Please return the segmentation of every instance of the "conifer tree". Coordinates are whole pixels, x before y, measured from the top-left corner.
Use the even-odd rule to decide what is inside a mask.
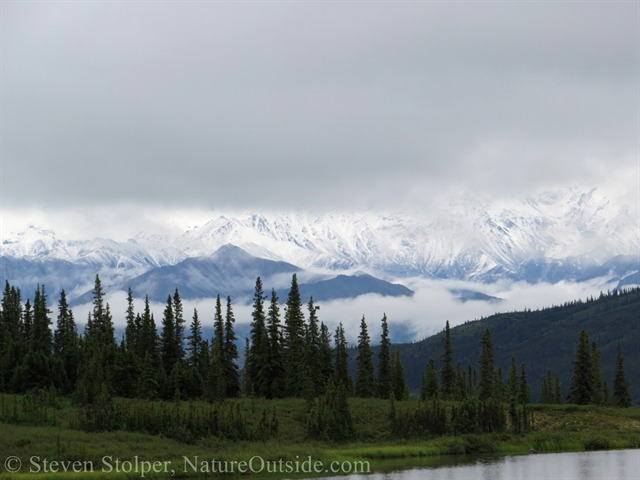
[[[239,396],[241,391],[239,372],[236,361],[238,357],[238,353],[236,343],[237,338],[235,334],[234,327],[235,319],[232,308],[231,297],[227,296],[227,301],[224,331],[223,356],[222,354],[223,363],[222,365],[226,391],[225,392],[227,397],[235,398]]]
[[[54,336],[54,353],[62,362],[66,378],[65,393],[69,393],[75,386],[77,379],[77,373],[80,359],[79,356],[79,343],[76,325],[73,317],[73,313],[68,307],[65,291],[61,290],[56,329]]]
[[[391,369],[392,373],[392,393],[396,401],[407,400],[409,397],[409,392],[406,380],[405,370],[401,358],[399,349],[396,349],[392,357]]]
[[[88,331],[86,331],[87,339],[95,346],[100,349],[107,349],[113,352],[116,346],[114,326],[109,307],[109,305],[104,303],[104,294],[98,274],[96,277],[93,293],[93,308],[91,322],[88,323]]]
[[[388,399],[391,393],[391,357],[389,331],[386,313],[385,313],[381,321],[382,327],[381,342],[378,357],[377,397],[384,399]]]
[[[479,393],[479,398],[484,400],[492,397],[494,384],[494,348],[490,332],[488,328],[486,328],[481,340],[481,354],[479,360],[480,370]]]
[[[305,387],[305,398],[312,398],[321,394],[324,389],[323,379],[319,373],[321,371],[320,356],[320,334],[317,313],[320,307],[313,304],[313,298],[311,296],[308,304],[309,320],[305,332]]]
[[[158,383],[155,362],[150,353],[146,353],[142,361],[140,374],[137,385],[137,397],[144,399],[154,399],[157,395],[159,386]]]
[[[568,403],[581,404],[589,404],[592,400],[594,396],[593,367],[590,342],[586,330],[582,330],[580,334],[579,343],[576,349],[576,356],[573,362],[573,371],[567,399]]]
[[[23,310],[20,295],[20,290],[10,285],[8,281],[5,281],[5,288],[1,302],[0,321],[0,392],[10,391],[10,384],[16,370],[22,363],[27,349],[28,332],[26,330],[24,321],[27,317],[26,312],[23,318]]]
[[[319,352],[320,366],[319,376],[320,376],[322,386],[321,395],[325,393],[328,382],[333,377],[333,351],[331,343],[331,334],[327,326],[321,321],[320,330],[320,348]]]
[[[465,375],[462,371],[462,367],[459,361],[456,368],[456,382],[454,395],[454,399],[459,401],[463,401],[467,396],[466,380]],[[436,378],[437,381],[437,375]]]
[[[173,304],[171,296],[168,296],[167,303],[163,314],[161,340],[161,356],[163,368],[166,375],[169,376],[175,364],[178,360],[178,353],[176,350],[176,343],[175,332],[176,332],[174,316]],[[173,392],[168,392],[168,395],[172,396]]]
[[[374,378],[373,352],[370,347],[370,339],[367,328],[365,318],[363,315],[361,322],[360,334],[358,338],[358,343],[357,370],[355,386],[355,395],[362,398],[371,398],[374,394]]]
[[[267,396],[269,379],[264,377],[265,371],[263,368],[266,363],[268,355],[269,342],[266,324],[266,316],[264,310],[264,295],[262,282],[260,277],[257,277],[255,288],[250,335],[250,349],[248,353],[244,370],[244,374],[249,385],[257,396]]]
[[[214,335],[213,342],[220,342],[220,354],[222,351],[222,346],[224,343],[224,318],[222,312],[222,308],[220,295],[218,293],[216,300],[216,302],[213,328],[214,326]]]
[[[527,405],[527,404],[531,403],[531,394],[528,385],[524,361],[521,365],[521,373],[519,381],[519,385],[518,402],[523,405]]]
[[[3,343],[0,345],[4,345],[6,341],[16,340],[24,336],[26,332],[24,332],[23,323],[21,298],[20,289],[11,286],[8,280],[5,280],[5,287],[1,303],[0,328],[0,339]]]
[[[30,299],[27,299],[24,307],[23,324],[23,334],[25,345],[26,347],[30,343],[31,333],[33,322],[33,311]]]
[[[512,356],[507,384],[507,393],[509,398],[516,398],[518,394],[519,390],[518,373],[518,369],[516,361],[515,356]]]
[[[202,328],[197,309],[194,308],[194,312],[190,328],[190,333],[187,340],[188,365],[195,370],[202,373],[204,356],[203,352],[204,348],[204,343],[202,335]]]
[[[421,390],[421,400],[426,401],[426,400],[435,399],[439,398],[439,393],[438,378],[434,360],[430,357],[428,364],[427,371],[423,374],[423,378]]]
[[[443,399],[451,399],[454,391],[455,381],[455,370],[453,366],[453,350],[451,342],[450,329],[449,321],[447,319],[443,341],[444,352],[442,356],[443,365],[441,373],[441,394]]]
[[[272,289],[271,300],[268,313],[267,325],[268,343],[267,358],[264,364],[264,375],[266,382],[265,396],[268,398],[279,398],[283,396],[284,392],[284,388],[283,379],[284,371],[282,355],[282,336],[280,320],[280,311],[278,303],[278,298],[275,289]]]
[[[207,373],[206,369],[208,356],[205,353],[205,349],[209,347],[202,337],[201,324],[199,320],[197,309],[194,308],[194,312],[190,326],[190,333],[187,339],[187,362],[189,369],[188,379],[189,389],[189,395],[192,397],[200,397],[204,392],[204,383]]]
[[[598,349],[595,341],[591,341],[591,354],[593,370],[592,376],[593,386],[593,395],[591,403],[597,404],[601,404],[603,401],[603,381],[601,369],[601,354],[599,349]]]
[[[620,342],[618,342],[617,356],[616,363],[616,367],[613,388],[613,400],[616,405],[624,408],[632,406],[632,401],[629,389],[629,382],[626,378],[624,367],[624,358],[622,354]]]
[[[182,363],[185,355],[184,346],[184,339],[185,321],[183,313],[183,307],[178,288],[176,288],[173,298],[173,302],[175,333],[175,350],[178,362]],[[182,374],[182,370],[180,367],[180,371]]]
[[[46,302],[47,298],[44,285],[39,285],[35,293],[33,315],[33,323],[31,329],[31,334],[29,343],[31,350],[42,352],[47,357],[51,355],[52,345],[52,334],[50,329],[51,321],[48,315],[52,312],[47,308]]]
[[[137,352],[139,351],[138,345],[139,337],[139,322],[136,324],[136,317],[133,300],[132,290],[129,286],[127,297],[127,308],[125,316],[126,321],[125,334],[125,345],[127,350]]]
[[[556,374],[555,377],[554,401],[555,404],[562,404],[563,400],[559,376],[560,375]]]
[[[334,369],[335,379],[335,384],[338,389],[341,385],[349,396],[352,391],[352,381],[348,371],[348,360],[347,343],[342,323],[341,321],[338,327],[337,327],[334,339],[335,339],[335,365]]]
[[[300,397],[302,393],[304,385],[305,372],[304,362],[305,358],[304,351],[304,319],[299,290],[297,282],[297,275],[293,273],[291,286],[286,305],[284,331],[284,341],[283,362],[285,370],[285,391],[287,396]]]
[[[225,324],[222,309],[221,298],[218,293],[216,300],[216,304],[214,318],[214,336],[211,341],[209,356],[210,360],[207,366],[207,373],[205,377],[205,396],[210,402],[223,400],[226,395],[226,388],[224,370],[224,363]],[[248,355],[248,347],[245,356],[245,374]],[[247,338],[247,347],[249,341]]]
[[[159,360],[158,349],[159,340],[154,317],[150,310],[150,304],[148,296],[146,295],[143,313],[140,322],[141,326],[140,331],[138,350],[139,350],[138,356],[143,359],[148,353],[155,368],[159,367],[158,360]]]

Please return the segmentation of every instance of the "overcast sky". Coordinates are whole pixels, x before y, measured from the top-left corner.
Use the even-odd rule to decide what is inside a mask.
[[[125,205],[207,209],[216,208],[398,208],[445,193],[509,194],[576,182],[638,197],[638,2],[432,2],[49,2],[2,2],[2,163],[1,196],[3,213],[25,209],[102,209]]]

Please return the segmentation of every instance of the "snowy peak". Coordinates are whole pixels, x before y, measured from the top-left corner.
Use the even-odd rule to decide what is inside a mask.
[[[188,229],[175,237],[144,232],[125,242],[97,238],[89,240],[60,240],[53,231],[30,226],[24,231],[10,236],[3,241],[2,256],[41,262],[60,260],[106,272],[117,272],[119,279],[139,275],[154,268],[176,265],[186,259],[214,255],[240,258],[241,254],[233,255],[235,248],[243,249],[245,255],[273,261],[283,261],[301,268],[320,272],[339,271],[346,273],[359,270],[387,279],[417,276],[482,281],[493,281],[504,278],[534,282],[541,281],[575,280],[590,276],[595,268],[618,255],[637,255],[639,242],[637,221],[625,206],[616,206],[595,191],[564,188],[526,197],[491,200],[466,197],[446,200],[423,211],[392,213],[358,212],[333,212],[318,214],[303,212],[226,213],[217,215],[201,226]]]

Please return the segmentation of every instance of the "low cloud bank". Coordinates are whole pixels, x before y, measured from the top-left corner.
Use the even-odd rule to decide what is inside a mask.
[[[336,300],[320,303],[319,317],[333,332],[340,321],[344,324],[349,344],[357,343],[361,318],[365,316],[373,344],[378,343],[381,334],[380,321],[385,313],[388,318],[393,342],[402,342],[419,340],[441,331],[448,319],[452,326],[497,313],[549,307],[578,299],[584,299],[613,287],[603,283],[603,279],[595,279],[589,282],[575,283],[566,282],[529,284],[525,282],[499,282],[492,284],[482,284],[456,281],[413,279],[405,283],[416,292],[412,297],[385,297],[375,294],[362,295],[354,299]],[[187,327],[191,321],[194,309],[198,310],[200,320],[205,328],[212,326],[215,309],[215,299],[184,300],[184,309]],[[123,327],[125,323],[126,292],[115,292],[107,295],[106,300],[110,305],[116,327]],[[466,290],[475,291],[503,299],[499,304],[473,300],[462,303],[451,290]],[[236,322],[240,328],[250,322],[252,306],[233,300],[233,306]],[[92,308],[91,303],[74,307],[76,322],[83,324]],[[152,302],[151,308],[157,325],[160,329],[165,304]],[[143,300],[135,298],[135,310],[141,312],[144,306]],[[281,298],[281,316],[284,317],[284,303],[287,298]],[[223,304],[223,314],[226,302],[225,297]]]

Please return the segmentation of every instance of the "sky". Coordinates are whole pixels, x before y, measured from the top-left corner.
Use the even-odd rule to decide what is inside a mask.
[[[608,192],[626,203],[638,204],[638,147],[639,113],[638,4],[634,2],[121,2],[2,2],[2,45],[0,203],[3,219],[25,218],[28,214],[57,219],[62,230],[72,224],[70,218],[101,219],[102,236],[117,236],[118,229],[169,209],[184,220],[217,209],[396,209],[426,206],[445,195],[505,195],[576,183]]]
[[[170,234],[204,223],[218,211],[304,210],[319,211],[430,211],[444,198],[467,196],[492,199],[576,185],[636,210],[640,204],[639,121],[640,110],[639,9],[638,2],[546,1],[192,1],[4,1],[0,2],[0,236],[4,238],[30,221],[55,230],[63,239],[105,237],[123,241],[148,228]],[[495,304],[455,303],[441,285],[419,284],[410,302],[367,297],[323,306],[324,320],[333,325],[342,320],[355,329],[363,313],[376,325],[385,310],[395,324],[404,323],[416,339],[440,330],[447,319],[457,323],[494,312]],[[595,293],[600,285],[512,285],[492,285],[492,293],[505,299],[501,311],[559,303]],[[205,301],[187,307],[202,307],[205,316],[212,307]],[[115,312],[124,298],[113,298]]]

